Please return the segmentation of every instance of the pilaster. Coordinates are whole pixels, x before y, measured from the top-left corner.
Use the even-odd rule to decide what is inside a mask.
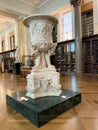
[[[94,20],[94,34],[98,34],[98,0],[93,0],[93,12],[94,18],[93,16]]]
[[[82,36],[81,21],[81,6],[80,6],[83,1],[81,0],[70,0],[70,2],[73,6],[74,7],[75,19],[75,40],[76,54],[76,64],[75,62],[76,66],[75,73],[80,75],[81,73],[82,75]]]
[[[18,25],[18,29],[19,33],[18,31],[19,35],[19,44],[20,50],[19,48],[20,52],[20,62],[24,61],[23,60],[24,50],[24,29],[23,22],[23,18],[19,19]]]

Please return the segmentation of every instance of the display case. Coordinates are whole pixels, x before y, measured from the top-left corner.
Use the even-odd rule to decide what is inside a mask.
[[[4,71],[2,72],[13,72],[13,65],[15,61],[15,53],[16,49],[12,49],[12,50],[1,52],[0,54],[2,61],[2,65],[4,66],[2,66]]]

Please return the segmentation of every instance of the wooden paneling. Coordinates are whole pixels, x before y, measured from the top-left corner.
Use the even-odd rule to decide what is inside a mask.
[[[81,7],[81,11],[82,13],[87,11],[93,9],[93,2],[90,2],[86,4]]]

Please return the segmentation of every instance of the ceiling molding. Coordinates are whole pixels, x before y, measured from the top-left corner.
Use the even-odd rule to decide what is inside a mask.
[[[69,1],[71,0],[61,0],[63,1],[59,0],[0,0],[0,10],[3,11],[2,9],[5,9],[4,13],[5,12],[6,12],[12,15],[12,12],[15,16],[15,17],[19,16],[23,16],[32,15],[38,13],[43,13],[48,14],[61,7],[61,6],[65,6],[63,5],[70,3]]]
[[[33,0],[29,0],[23,1],[25,0],[20,0],[18,1],[25,3],[23,4],[27,4],[27,5],[32,7],[36,9],[38,9],[37,4],[36,6],[33,2]],[[36,1],[37,1],[38,0],[36,0]]]
[[[17,20],[19,16],[15,14],[8,13],[8,11],[4,11],[0,10],[0,15],[12,18],[16,20]]]
[[[5,31],[9,31],[8,32],[12,30],[13,30],[13,29],[15,25],[13,23],[10,23],[6,24],[2,24],[3,27],[4,28],[0,27],[0,35],[1,36],[5,35]],[[3,33],[4,33],[4,34],[3,35]]]
[[[16,21],[20,19],[21,17],[23,18],[29,15],[32,15],[37,13],[52,14],[52,12],[57,11],[59,8],[60,10],[63,5],[65,7],[66,4],[70,4],[70,0],[0,0],[0,15],[8,17],[16,20]],[[2,24],[1,27],[3,28]]]
[[[14,13],[15,15],[15,13],[19,15],[30,15],[36,13],[37,13],[37,8],[30,6],[30,3],[29,5],[25,3],[20,0],[0,0],[0,8],[3,8],[7,10],[11,10],[13,14]]]
[[[38,8],[40,8],[46,4],[52,1],[50,0],[43,0],[43,2],[41,2],[38,6]]]
[[[59,0],[51,0],[49,1],[41,6],[40,5],[39,11],[40,13],[44,13],[49,14],[54,11],[58,9],[67,4],[70,4],[70,0],[61,0],[63,1]],[[54,5],[55,5],[55,6],[54,7]]]

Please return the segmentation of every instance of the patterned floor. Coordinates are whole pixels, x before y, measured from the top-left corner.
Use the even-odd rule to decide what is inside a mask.
[[[21,115],[11,108],[6,105],[6,93],[10,94],[11,93],[19,91],[24,90],[26,85],[26,79],[20,78],[20,76],[14,75],[10,73],[0,73],[0,130],[35,130],[39,129],[42,130],[98,130],[98,80],[96,76],[85,75],[79,76],[69,75],[61,76],[61,80],[62,88],[69,89],[69,90],[78,91],[82,93],[82,102],[73,108],[62,114],[56,118],[52,120],[46,124],[39,128],[38,128]]]

